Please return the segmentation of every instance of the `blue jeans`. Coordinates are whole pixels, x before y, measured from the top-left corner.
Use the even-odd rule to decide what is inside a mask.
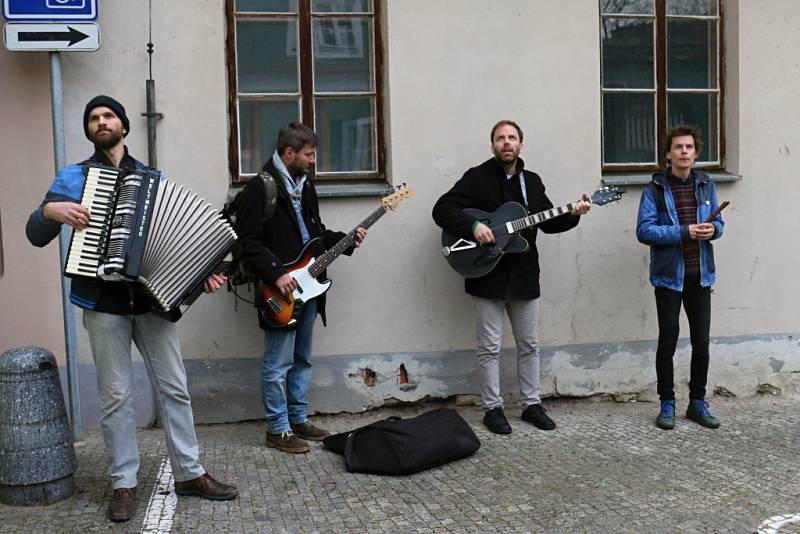
[[[267,421],[267,432],[277,434],[290,431],[290,425],[307,422],[307,407],[306,394],[311,380],[312,368],[310,361],[312,346],[313,331],[317,310],[317,299],[313,299],[304,305],[294,330],[265,331],[265,349],[261,369],[261,393]]]

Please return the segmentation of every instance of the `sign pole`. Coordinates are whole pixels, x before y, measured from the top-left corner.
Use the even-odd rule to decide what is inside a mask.
[[[69,299],[71,284],[71,280],[62,274],[61,278],[62,290],[62,299],[66,348],[68,390],[69,394],[69,411],[73,442],[78,442],[82,440],[82,432],[80,404],[78,366],[77,357],[77,339],[75,322],[75,310]],[[66,164],[66,154],[63,112],[63,100],[60,52],[54,51],[49,53],[50,61],[50,73],[54,146],[55,173],[59,172]],[[60,272],[63,273],[70,240],[70,229],[67,225],[63,225],[59,237]]]

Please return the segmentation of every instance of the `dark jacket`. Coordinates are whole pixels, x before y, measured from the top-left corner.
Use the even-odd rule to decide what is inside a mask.
[[[72,278],[70,299],[72,303],[82,308],[117,315],[142,314],[149,311],[151,306],[145,294],[133,283],[121,281],[116,282],[76,277]],[[26,226],[26,236],[33,245],[43,247],[55,238],[61,230],[61,223],[44,218],[42,210],[44,205],[50,202],[58,202],[67,201],[79,203],[82,196],[85,179],[81,165],[72,163],[59,171],[53,183],[48,190],[42,203],[30,216]],[[118,167],[130,170],[142,170],[146,166],[130,156],[125,147],[125,154]],[[82,163],[95,163],[111,166],[111,163],[101,151],[97,150],[92,156]]]
[[[237,207],[237,230],[243,258],[258,277],[266,284],[273,285],[281,275],[285,274],[284,264],[291,263],[298,259],[303,249],[303,244],[297,217],[282,179],[270,158],[263,168],[276,180],[277,190],[277,204],[273,214],[269,220],[264,219],[264,199],[265,195],[263,181],[257,177],[250,180],[240,195]],[[318,198],[312,180],[308,179],[304,184],[301,203],[304,220],[311,239],[322,237],[323,250],[331,247],[347,234],[327,230],[320,220]],[[325,294],[319,297],[318,312],[325,324]],[[259,324],[264,330],[270,328],[259,312]],[[352,253],[352,249],[344,253]]]
[[[667,173],[661,172],[653,175],[651,185],[644,187],[639,205],[636,234],[639,241],[650,246],[650,282],[655,287],[662,287],[682,292],[684,277],[684,265],[682,251],[682,242],[690,240],[688,225],[680,225],[672,194],[667,181]],[[697,202],[697,223],[703,222],[719,205],[715,186],[708,175],[692,170],[691,180],[695,183],[695,194]],[[715,281],[715,266],[712,241],[700,240],[700,282],[703,287],[710,287]],[[712,240],[719,239],[723,235],[724,223],[719,213],[712,222],[715,228]],[[663,195],[666,211],[659,211],[657,195]]]
[[[510,194],[511,189],[506,183],[507,179],[503,167],[494,157],[478,166],[469,169],[455,185],[437,201],[433,209],[433,218],[438,225],[455,236],[475,240],[471,228],[476,219],[464,213],[463,208],[475,208],[491,213],[506,202],[513,201],[525,205],[520,191]],[[465,290],[469,294],[485,298],[518,300],[525,299],[534,299],[540,296],[538,252],[535,242],[538,228],[547,233],[556,233],[566,231],[576,226],[580,218],[568,214],[551,219],[521,232],[531,246],[526,253],[505,255],[490,273],[482,277],[465,280]],[[516,175],[510,179],[519,181],[518,174],[522,172],[525,180],[529,214],[551,209],[553,205],[545,194],[545,188],[538,174],[524,170],[524,162],[518,159]]]

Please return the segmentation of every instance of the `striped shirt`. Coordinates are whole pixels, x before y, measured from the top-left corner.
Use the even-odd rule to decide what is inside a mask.
[[[680,226],[697,224],[697,202],[695,192],[695,183],[692,175],[686,181],[676,177],[669,173],[668,184],[671,191],[678,216]],[[684,281],[696,281],[700,279],[700,259],[699,240],[691,239],[682,243],[682,252],[685,268]]]

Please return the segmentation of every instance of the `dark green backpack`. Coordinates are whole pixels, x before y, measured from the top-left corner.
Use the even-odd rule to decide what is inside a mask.
[[[240,244],[237,240],[228,258],[229,264],[226,270],[228,279],[228,291],[232,291],[237,298],[241,298],[237,292],[236,286],[245,285],[249,286],[257,281],[257,277],[242,257]],[[274,178],[265,171],[258,173],[257,178],[263,180],[264,190],[264,214],[265,220],[269,220],[274,213],[277,202],[277,186]],[[237,224],[237,209],[243,191],[239,191],[233,199],[224,206],[222,215],[232,226],[238,235],[240,230]]]

